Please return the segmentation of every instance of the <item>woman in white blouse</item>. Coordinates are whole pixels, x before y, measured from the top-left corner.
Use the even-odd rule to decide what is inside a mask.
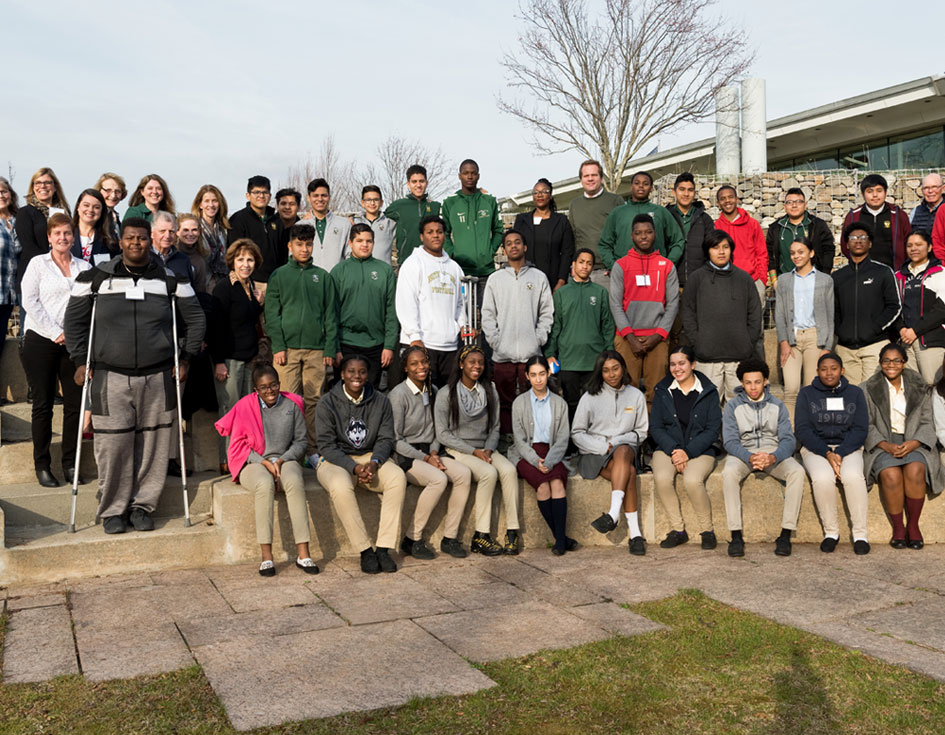
[[[46,224],[50,252],[31,259],[22,280],[22,303],[27,314],[21,359],[32,390],[32,432],[34,463],[37,479],[43,487],[57,487],[60,483],[51,471],[50,445],[52,434],[53,403],[56,395],[57,380],[61,387],[63,400],[62,469],[68,483],[74,474],[77,431],[79,427],[81,391],[73,379],[75,368],[68,356],[63,328],[64,315],[73,283],[78,273],[91,267],[87,262],[73,256],[71,251],[74,241],[73,222],[66,214],[52,214]]]

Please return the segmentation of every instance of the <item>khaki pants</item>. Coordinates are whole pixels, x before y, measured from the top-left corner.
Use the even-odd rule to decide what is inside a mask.
[[[696,367],[709,378],[718,390],[720,397],[720,401],[723,405],[734,396],[734,390],[740,383],[737,378],[736,373],[738,362],[699,362]]]
[[[369,484],[360,483],[354,475],[343,468],[326,461],[319,462],[316,473],[319,482],[329,494],[333,506],[341,520],[352,546],[360,552],[372,546],[366,531],[355,494],[355,485],[358,484],[373,492],[382,494],[376,546],[391,549],[396,548],[399,539],[400,519],[405,492],[406,480],[404,473],[393,461],[389,460],[380,465],[373,481]],[[371,461],[371,453],[350,456],[358,464],[366,464]]]
[[[448,482],[452,482],[453,488],[448,502],[443,535],[448,538],[457,538],[460,525],[470,490],[471,482],[471,471],[458,461],[447,456],[441,456],[440,459],[446,469],[442,471],[422,460],[415,459],[406,474],[408,481],[423,488],[417,502],[414,515],[412,540],[421,540],[424,529],[433,511],[446,488]]]
[[[307,455],[315,454],[316,450],[315,414],[325,378],[325,369],[322,350],[318,350],[287,348],[286,353],[287,361],[285,366],[274,365],[279,377],[281,390],[295,393],[303,396],[308,445],[306,451]]]
[[[817,362],[822,350],[817,346],[817,333],[816,328],[796,330],[796,342],[792,347],[791,354],[782,368],[782,373],[784,381],[784,401],[793,424],[796,401],[800,388],[811,383],[817,372]]]
[[[827,459],[802,447],[801,452],[802,461],[810,477],[813,495],[821,520],[825,536],[839,537],[839,529],[836,490],[837,477]],[[862,539],[867,540],[868,491],[864,474],[863,450],[859,449],[843,458],[841,465],[840,480],[850,515],[854,540]]]
[[[626,339],[617,333],[614,339],[614,347],[624,359],[631,382],[634,387],[641,388],[641,381],[645,388],[645,393],[648,411],[651,407],[656,384],[666,376],[668,367],[668,344],[664,339],[642,358],[633,354]]]
[[[910,367],[920,373],[924,380],[930,385],[934,385],[937,381],[943,366],[943,358],[945,358],[945,348],[937,347],[922,347],[917,340],[910,345],[906,349]]]
[[[477,483],[475,507],[475,531],[488,534],[491,530],[492,510],[492,500],[496,483],[500,481],[506,513],[506,529],[519,529],[518,498],[519,483],[515,466],[500,453],[493,451],[491,464],[483,461],[473,455],[451,450],[450,454],[454,459],[468,468]]]
[[[705,481],[715,467],[715,458],[708,455],[701,455],[689,460],[686,468],[682,473],[684,487],[696,514],[702,532],[713,531],[713,525],[711,515],[711,507],[705,485]],[[684,530],[685,526],[680,509],[679,500],[675,490],[676,470],[669,455],[657,449],[651,460],[656,492],[674,530]]]
[[[796,530],[803,492],[803,484],[805,475],[803,467],[791,457],[789,457],[767,468],[765,473],[787,485],[784,492],[784,506],[782,514],[781,528]],[[742,530],[741,507],[741,483],[752,471],[751,467],[735,456],[729,455],[724,462],[722,473],[722,484],[729,530]]]
[[[851,385],[858,385],[873,375],[879,367],[879,354],[886,341],[880,341],[858,349],[850,349],[838,344],[835,351],[843,359],[844,374]]]
[[[273,537],[273,525],[275,490],[274,479],[271,474],[261,463],[247,463],[240,472],[238,483],[254,495],[257,540],[259,544],[271,544]],[[304,483],[301,466],[297,461],[288,461],[283,464],[280,471],[280,485],[285,493],[295,544],[308,543],[310,538]]]

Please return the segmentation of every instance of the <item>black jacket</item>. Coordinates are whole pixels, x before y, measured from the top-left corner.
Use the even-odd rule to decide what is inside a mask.
[[[248,203],[245,208],[234,213],[229,219],[231,228],[228,232],[227,241],[228,246],[238,239],[247,238],[253,240],[260,249],[264,261],[257,266],[253,274],[256,280],[266,282],[273,271],[287,262],[288,254],[287,249],[280,248],[281,220],[274,208],[266,207],[265,219],[259,217]]]
[[[110,249],[104,238],[97,235],[93,240],[90,256],[88,260],[89,264],[103,263],[120,254],[120,249],[116,242],[114,249]],[[77,258],[83,259],[82,246],[79,230],[76,228],[74,231],[74,242],[71,251],[72,255]]]
[[[895,277],[891,268],[868,257],[858,264],[851,261],[830,275],[834,280],[835,313],[834,320],[838,343],[849,349],[857,349],[890,338],[890,329],[900,316],[901,308]]]
[[[552,213],[548,221],[551,226],[550,237],[551,247],[546,252],[536,247],[533,211],[517,214],[512,228],[522,233],[527,250],[525,258],[546,275],[553,290],[559,280],[568,281],[574,253],[574,235],[568,218],[556,212]]]
[[[703,388],[693,405],[685,436],[683,436],[682,426],[676,414],[675,402],[669,387],[675,382],[673,376],[669,375],[657,384],[654,393],[650,419],[650,434],[660,450],[669,455],[676,449],[683,449],[691,459],[703,455],[718,456],[718,445],[720,441],[722,422],[722,415],[718,391],[712,382],[702,373],[694,371]]]
[[[208,347],[214,364],[223,363],[225,359],[250,360],[257,355],[259,341],[257,327],[259,318],[263,309],[256,299],[251,288],[249,298],[239,281],[231,284],[228,277],[218,280],[212,295],[212,306],[207,333]]]
[[[708,263],[692,274],[682,296],[681,314],[684,332],[692,343],[698,362],[735,362],[743,360],[755,353],[755,346],[762,331],[762,314],[760,300],[752,278],[748,273],[732,265],[728,270],[718,270]]]
[[[869,419],[866,401],[863,391],[857,386],[852,385],[842,375],[839,383],[834,389],[828,389],[816,375],[810,385],[802,387],[797,397],[795,412],[795,434],[800,445],[825,458],[828,450],[833,446],[833,451],[843,457],[863,447],[868,431]],[[829,398],[842,399],[840,406],[827,408]]]
[[[836,246],[834,238],[829,226],[824,220],[808,213],[811,221],[808,236],[814,247],[814,264],[817,269],[829,275],[833,269]],[[783,218],[779,218],[769,226],[766,236],[766,244],[768,252],[768,271],[773,270],[779,274],[793,269],[793,265],[786,270],[782,270],[780,262],[780,239],[782,226],[780,223]]]
[[[703,247],[703,243],[715,228],[714,222],[705,210],[704,204],[700,201],[694,201],[692,205],[693,211],[690,229],[686,239],[684,254],[677,266],[677,272],[680,288],[684,287],[690,275],[703,266],[706,262]],[[665,206],[679,225],[681,231],[683,231],[682,220],[675,204]]]
[[[92,355],[93,367],[129,375],[148,375],[168,369],[173,365],[174,349],[169,288],[175,283],[179,333],[184,339],[184,346],[179,358],[186,359],[200,351],[205,329],[205,316],[191,285],[163,266],[158,256],[152,255],[148,267],[140,277],[133,277],[123,268],[121,256],[80,273],[74,284],[64,319],[66,345],[71,359],[77,365],[85,365],[93,302],[97,300]],[[138,291],[137,298],[128,298],[132,289]]]
[[[19,258],[16,281],[17,287],[19,289],[22,278],[31,259],[49,251],[49,242],[46,230],[47,226],[47,219],[40,210],[31,205],[26,205],[18,210],[16,215],[15,228],[17,238],[22,248]]]
[[[380,465],[391,457],[394,449],[395,438],[392,408],[387,396],[377,391],[368,383],[364,385],[362,402],[355,404],[345,396],[343,382],[339,381],[327,394],[322,396],[317,406],[315,419],[318,451],[325,460],[352,473],[356,463],[350,456],[369,453]]]

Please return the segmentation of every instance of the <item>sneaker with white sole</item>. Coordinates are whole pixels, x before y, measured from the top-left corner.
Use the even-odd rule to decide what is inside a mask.
[[[297,567],[307,574],[318,574],[320,570],[313,560],[310,558],[298,558],[295,563]]]

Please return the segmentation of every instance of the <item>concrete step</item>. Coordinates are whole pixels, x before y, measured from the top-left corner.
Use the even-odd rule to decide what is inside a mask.
[[[105,535],[100,525],[91,525],[80,528],[72,535],[65,526],[55,525],[22,529],[6,540],[10,547],[0,551],[0,584],[24,583],[37,584],[71,578],[215,565],[228,562],[223,530],[205,518],[199,519],[190,527],[185,526],[183,519],[157,519],[155,531],[145,533],[131,531],[118,535]]]
[[[3,351],[0,357],[0,396],[10,401],[18,402],[27,400],[28,385],[25,373],[20,359],[18,343],[16,339],[8,337],[4,345]]]
[[[33,446],[31,441],[21,441],[0,445],[0,488],[8,484],[28,484],[36,482],[33,458]],[[95,463],[93,444],[91,440],[83,440],[80,472],[85,480],[90,481],[97,477],[97,467]],[[59,479],[63,479],[61,470],[62,442],[57,436],[51,443],[51,466],[53,474]]]
[[[31,430],[32,404],[24,401],[0,406],[0,441],[5,443],[18,442],[28,442],[32,439]],[[62,429],[62,405],[54,405],[53,412],[52,430],[54,439],[58,439]]]
[[[65,485],[58,488],[45,488],[33,483],[0,486],[0,505],[5,515],[7,538],[16,533],[16,528],[68,524],[71,505],[71,485]],[[212,480],[217,479],[214,473],[206,472],[196,474],[188,478],[188,492],[191,515],[206,514],[210,513]],[[180,478],[168,478],[154,516],[163,518],[183,516],[183,494]],[[99,501],[97,482],[91,482],[79,487],[76,504],[76,516],[78,525],[88,523],[95,518]]]

